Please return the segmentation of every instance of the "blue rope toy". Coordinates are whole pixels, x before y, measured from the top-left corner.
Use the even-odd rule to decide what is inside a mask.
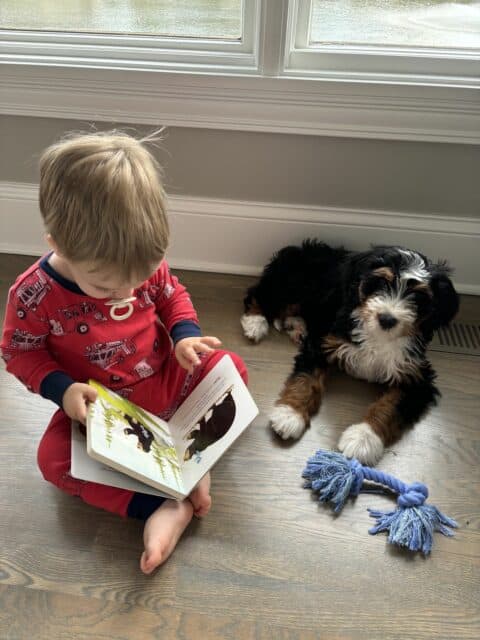
[[[349,496],[356,496],[361,492],[364,480],[373,482],[388,488],[399,495],[397,500],[398,508],[394,511],[384,512],[368,509],[371,517],[376,518],[376,525],[369,530],[371,535],[385,531],[389,532],[388,542],[405,547],[412,551],[422,551],[426,556],[430,553],[433,542],[433,533],[437,531],[450,538],[454,534],[449,528],[457,528],[457,522],[443,514],[434,506],[425,503],[429,491],[424,484],[417,482],[408,485],[388,474],[363,465],[354,458],[348,459],[339,453],[319,449],[308,461],[302,475],[307,480],[304,486],[319,493],[319,502],[331,502],[336,513],[340,512]]]

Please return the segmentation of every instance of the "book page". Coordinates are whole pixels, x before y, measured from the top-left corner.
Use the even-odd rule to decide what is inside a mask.
[[[181,473],[181,465],[174,442],[170,435],[168,425],[164,421],[95,382],[89,381],[98,393],[97,400],[89,406],[87,421],[87,450],[89,455],[98,461],[107,465],[178,499],[185,497]]]
[[[152,487],[113,469],[100,462],[91,458],[87,453],[86,436],[81,433],[77,422],[72,421],[71,442],[71,476],[78,479],[146,494],[159,496],[168,498],[169,496],[157,490]]]
[[[171,418],[168,423],[181,465],[181,471],[185,491],[187,495],[218,459],[249,425],[258,413],[258,409],[229,355],[225,355],[198,385]]]

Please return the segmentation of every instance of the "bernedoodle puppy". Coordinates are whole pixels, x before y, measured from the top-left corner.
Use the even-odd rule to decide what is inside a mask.
[[[451,271],[445,262],[433,263],[420,253],[395,246],[379,246],[364,252],[354,252],[332,247],[315,240],[306,240],[302,245],[285,247],[273,256],[257,283],[248,290],[244,303],[245,311],[241,322],[245,335],[256,343],[268,334],[270,324],[287,332],[300,346],[291,372],[270,416],[272,428],[283,438],[299,438],[320,407],[328,367],[335,364],[352,376],[384,385],[382,395],[369,406],[362,422],[348,427],[341,436],[338,447],[347,457],[355,457],[365,464],[374,465],[381,457],[385,447],[399,438],[404,430],[419,420],[440,394],[434,383],[436,375],[426,356],[426,350],[435,330],[448,324],[456,314],[459,304],[458,296],[449,277]]]

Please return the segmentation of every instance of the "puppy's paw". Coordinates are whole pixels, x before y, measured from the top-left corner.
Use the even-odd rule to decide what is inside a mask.
[[[240,320],[245,336],[249,339],[257,343],[268,334],[269,328],[268,321],[264,316],[257,314],[243,314]]]
[[[290,406],[285,404],[279,404],[275,406],[270,415],[271,426],[276,433],[284,439],[292,438],[297,440],[302,435],[306,427],[305,421],[302,415]]]
[[[384,451],[384,446],[380,437],[376,434],[368,423],[364,422],[349,426],[343,433],[338,444],[338,448],[347,458],[355,458],[361,463],[365,465],[372,466],[376,464],[382,456]]]

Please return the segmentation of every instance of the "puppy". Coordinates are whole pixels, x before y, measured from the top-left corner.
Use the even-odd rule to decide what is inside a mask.
[[[362,422],[348,427],[341,436],[338,447],[347,457],[356,457],[362,464],[375,465],[381,457],[385,447],[399,438],[404,430],[419,420],[440,394],[434,383],[436,375],[425,354],[435,330],[448,324],[458,311],[459,299],[449,277],[450,269],[445,262],[433,263],[420,253],[395,246],[380,246],[358,253],[331,247],[315,240],[307,240],[300,246],[288,246],[279,251],[265,268],[259,281],[247,291],[241,323],[245,336],[256,343],[268,334],[270,324],[288,332],[300,346],[291,372],[270,416],[272,428],[283,438],[299,438],[320,408],[328,367],[334,364],[352,376],[383,385],[382,395],[368,408]]]

